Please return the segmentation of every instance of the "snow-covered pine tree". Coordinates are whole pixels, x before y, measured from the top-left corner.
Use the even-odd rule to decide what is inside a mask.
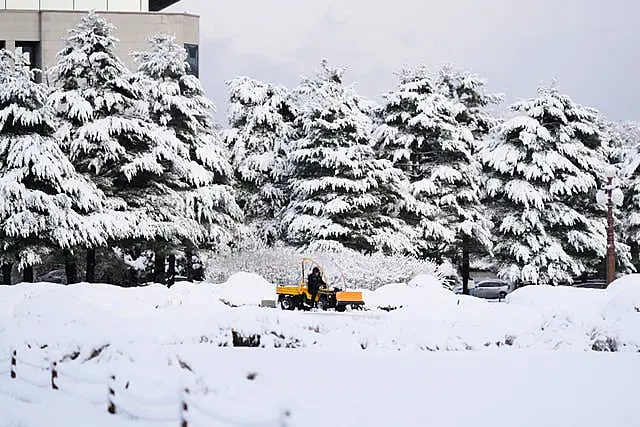
[[[433,242],[452,243],[455,235],[440,220],[433,221],[429,218],[443,218],[442,211],[434,201],[423,192],[421,188],[416,188],[416,183],[422,181],[426,175],[421,166],[427,160],[429,153],[422,148],[430,134],[428,129],[423,129],[419,120],[426,117],[421,110],[428,108],[424,101],[435,94],[436,86],[432,76],[427,73],[426,67],[419,67],[415,70],[403,69],[399,74],[399,83],[397,89],[384,95],[384,104],[376,111],[377,121],[381,124],[374,130],[373,139],[374,145],[380,156],[390,161],[403,172],[409,185],[408,193],[404,198],[399,200],[398,210],[402,219],[416,230],[414,245],[414,252],[424,259],[434,255]]]
[[[164,236],[164,243],[168,245],[169,265],[169,276],[175,271],[175,247],[186,248],[187,260],[192,258],[194,250],[201,244],[213,245],[225,244],[232,240],[236,226],[242,218],[242,212],[236,202],[231,165],[219,131],[213,120],[212,113],[216,106],[205,96],[204,90],[198,78],[190,73],[186,49],[177,43],[175,35],[159,34],[151,38],[149,51],[136,53],[135,58],[139,65],[138,78],[145,88],[151,120],[159,126],[173,130],[180,145],[178,150],[183,162],[173,162],[166,170],[166,184],[186,201],[186,217],[193,221],[189,230],[182,224],[176,224],[170,235]],[[164,266],[162,249],[156,251],[157,267]],[[186,263],[187,276],[191,278],[192,272],[191,263]],[[158,282],[162,275],[156,275]]]
[[[311,249],[341,251],[345,247],[363,252],[386,251],[395,252],[411,250],[409,234],[411,229],[392,212],[386,211],[384,207],[394,205],[401,196],[402,172],[393,168],[389,161],[376,159],[370,140],[372,122],[368,114],[366,102],[358,96],[354,89],[343,84],[343,70],[331,67],[323,60],[322,68],[314,78],[305,79],[296,91],[299,97],[299,113],[296,122],[301,134],[299,139],[292,141],[290,155],[292,174],[290,182],[291,200],[283,219],[289,243]]]
[[[231,158],[239,188],[239,201],[244,211],[247,221],[260,241],[270,246],[281,239],[280,215],[284,207],[288,204],[287,177],[287,162],[288,144],[295,134],[294,122],[296,114],[296,109],[291,95],[287,89],[281,86],[265,83],[246,77],[239,77],[228,82],[230,90],[230,104],[229,123],[230,127],[225,134],[225,141],[231,152]]]
[[[62,150],[54,134],[57,127],[53,110],[47,105],[48,87],[35,82],[34,75],[22,54],[0,49],[0,243],[2,248],[0,262],[9,265],[16,261],[26,283],[34,280],[33,266],[39,264],[43,257],[55,250],[70,251],[79,247],[88,247],[103,244],[106,238],[90,216],[101,209],[103,194],[91,183],[78,174]],[[11,270],[7,267],[9,285]]]
[[[622,215],[616,212],[618,218],[622,218],[622,227],[621,240],[629,246],[631,260],[637,272],[640,268],[640,137],[640,123],[631,121],[623,122],[607,123],[606,128],[606,133],[611,142],[613,161],[619,166],[619,175],[625,195],[624,203],[621,209]],[[617,260],[624,259],[624,254],[620,254],[620,239],[616,243],[616,250]]]
[[[474,136],[477,149],[481,145],[489,134],[499,123],[499,118],[488,109],[493,105],[500,104],[503,100],[503,96],[498,94],[491,94],[486,92],[486,80],[475,74],[460,70],[448,64],[441,67],[436,82],[439,91],[445,94],[448,98],[464,105],[464,110],[456,117],[457,121],[469,128]]]
[[[173,168],[187,169],[180,151],[182,146],[173,133],[149,121],[144,94],[132,78],[130,73],[114,53],[117,40],[113,35],[116,27],[91,11],[71,32],[58,56],[58,63],[49,70],[51,80],[57,87],[49,100],[64,123],[58,133],[76,169],[92,179],[107,197],[107,207],[110,211],[103,226],[110,235],[111,244],[129,245],[169,238],[179,226],[193,232],[190,219],[185,214],[185,201],[167,185],[168,171]],[[95,281],[95,247],[87,251],[86,281]]]
[[[595,191],[599,185],[598,177],[603,174],[606,163],[598,150],[600,140],[592,111],[574,103],[555,88],[541,87],[537,98],[513,104],[512,110],[519,114],[502,125],[498,136],[480,154],[492,176],[486,186],[495,204],[498,223],[494,252],[500,263],[500,275],[521,284],[556,284],[571,281],[573,277],[588,270],[587,260],[602,259],[606,248],[606,234],[601,221],[587,214],[595,204]]]
[[[382,123],[375,132],[375,139],[380,151],[404,171],[410,183],[412,198],[404,199],[401,209],[404,217],[417,227],[420,239],[416,245],[421,256],[440,259],[447,254],[453,258],[452,253],[462,253],[463,275],[468,283],[469,253],[475,245],[486,249],[491,246],[491,224],[484,213],[481,204],[481,165],[474,157],[477,143],[475,135],[482,136],[492,125],[490,118],[481,109],[490,103],[491,96],[484,94],[480,79],[444,67],[437,79],[430,75],[424,66],[411,70],[402,70],[398,88],[385,96],[385,102],[379,113]]]
[[[460,182],[464,189],[471,193],[471,198],[460,197],[457,202],[459,207],[452,214],[452,226],[456,231],[456,241],[452,248],[456,251],[460,250],[462,257],[461,271],[463,282],[463,293],[468,294],[468,284],[470,272],[470,252],[485,254],[492,244],[490,239],[492,224],[484,202],[484,183],[486,175],[482,173],[482,168],[477,159],[477,152],[482,147],[491,131],[499,124],[498,118],[488,110],[491,106],[502,102],[503,96],[496,94],[490,94],[485,91],[486,81],[478,75],[462,71],[450,65],[444,65],[439,72],[437,80],[438,91],[445,94],[448,99],[462,105],[455,117],[456,123],[463,129],[468,129],[473,136],[473,143],[466,148],[471,154],[470,160],[471,168],[464,163],[456,163],[452,167],[461,166],[470,174],[467,183]]]
[[[0,264],[2,276],[2,285],[12,285],[12,280],[13,262],[10,256],[3,252],[3,256],[0,256]],[[9,74],[11,64],[9,62],[2,60],[0,63],[0,79],[6,78]],[[1,53],[5,53],[3,48],[0,52]]]
[[[611,163],[624,165],[634,166],[633,162],[640,163],[640,159],[637,158],[638,148],[640,144],[640,122],[632,121],[613,122],[603,119],[602,124],[603,132],[608,141],[607,145],[610,149],[609,156]]]

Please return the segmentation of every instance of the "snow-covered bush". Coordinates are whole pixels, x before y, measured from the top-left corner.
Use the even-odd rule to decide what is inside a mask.
[[[335,286],[342,286],[342,278],[344,278],[344,284],[350,288],[376,289],[387,284],[398,283],[407,283],[415,277],[421,274],[433,275],[443,279],[448,275],[447,268],[433,263],[406,256],[388,256],[381,253],[365,255],[355,251],[348,250],[338,253],[331,252],[315,253],[302,252],[286,245],[269,248],[253,248],[231,253],[209,254],[205,276],[206,280],[216,283],[224,282],[235,273],[241,271],[258,274],[274,284],[295,284],[300,278],[302,257],[310,257],[320,263]]]

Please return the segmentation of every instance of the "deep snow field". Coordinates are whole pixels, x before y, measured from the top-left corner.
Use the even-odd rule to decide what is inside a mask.
[[[240,272],[222,284],[177,284],[169,289],[159,285],[126,289],[103,285],[23,284],[0,288],[0,427],[103,426],[179,426],[183,419],[191,426],[426,426],[571,426],[588,427],[637,425],[636,391],[640,375],[640,275],[626,276],[604,290],[540,287],[519,288],[503,304],[452,294],[432,276],[419,276],[408,284],[394,284],[363,293],[368,310],[347,312],[288,312],[258,306],[263,299],[274,299],[274,286],[258,276]],[[55,361],[57,376],[52,390],[51,369]],[[116,414],[107,413],[108,401],[114,402]],[[13,369],[10,362],[11,352],[17,352]],[[389,313],[379,307],[398,307]],[[248,345],[261,348],[233,348]]]

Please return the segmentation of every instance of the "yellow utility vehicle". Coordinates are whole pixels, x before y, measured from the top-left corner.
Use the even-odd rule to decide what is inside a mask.
[[[345,311],[347,307],[356,308],[362,308],[364,304],[362,292],[354,291],[346,291],[341,288],[331,288],[323,267],[316,261],[310,258],[303,258],[301,265],[301,277],[296,285],[276,285],[276,292],[280,306],[284,310],[296,310],[294,309],[309,310],[312,306],[311,295],[308,290],[308,274],[311,273],[313,266],[319,267],[325,286],[320,287],[316,299],[318,309],[324,310],[333,309],[337,311]],[[344,287],[344,277],[341,275],[342,282]]]

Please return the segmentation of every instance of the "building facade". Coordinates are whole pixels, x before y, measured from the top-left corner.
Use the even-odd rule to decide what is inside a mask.
[[[117,27],[116,36],[119,40],[117,54],[130,69],[135,70],[135,65],[131,52],[149,49],[147,39],[157,32],[166,32],[174,34],[185,47],[189,55],[188,59],[194,74],[199,75],[199,16],[183,13],[167,13],[164,9],[180,0],[0,0],[0,48],[14,49],[19,48],[30,58],[33,67],[46,69],[55,64],[58,52],[63,48],[63,41],[69,29],[74,28],[88,10],[94,10]]]

